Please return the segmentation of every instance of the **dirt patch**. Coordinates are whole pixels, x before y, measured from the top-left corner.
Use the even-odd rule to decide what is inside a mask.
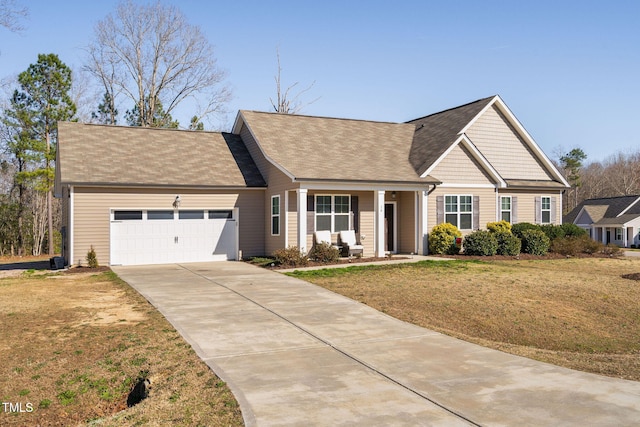
[[[625,274],[621,275],[622,278],[631,280],[640,281],[640,273],[635,272],[637,273],[633,273]]]

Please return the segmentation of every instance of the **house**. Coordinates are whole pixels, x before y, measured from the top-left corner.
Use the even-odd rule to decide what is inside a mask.
[[[592,199],[585,200],[564,217],[564,222],[573,223],[588,231],[591,238],[606,244],[611,243],[623,247],[640,246],[640,196],[634,195],[626,196]]]
[[[353,230],[364,247],[364,256],[382,256],[386,253],[428,253],[427,236],[432,227],[441,222],[452,222],[466,234],[499,219],[515,222],[561,223],[562,193],[569,185],[498,95],[404,123],[381,122],[246,111],[239,111],[231,133],[200,132],[69,123],[59,123],[55,194],[63,199],[63,255],[69,264],[81,263],[92,245],[101,264],[139,264],[218,260],[271,254],[276,249],[294,246],[305,252],[312,248],[315,230],[329,230],[335,243],[341,230]]]

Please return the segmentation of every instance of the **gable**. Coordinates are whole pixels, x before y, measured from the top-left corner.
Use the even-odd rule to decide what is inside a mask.
[[[440,161],[429,174],[444,184],[451,183],[476,184],[493,184],[495,183],[483,168],[464,145],[458,143],[447,155],[445,158]]]
[[[505,180],[517,180],[521,179],[546,181],[554,179],[546,170],[522,138],[509,123],[502,113],[498,109],[494,104],[483,112],[465,132],[468,137],[489,162]]]
[[[574,224],[582,224],[584,225],[591,224],[594,222],[587,211],[583,210],[581,214],[579,215],[578,216],[574,222]]]

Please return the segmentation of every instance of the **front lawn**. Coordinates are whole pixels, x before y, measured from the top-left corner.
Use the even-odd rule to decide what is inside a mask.
[[[640,282],[623,278],[622,275],[640,272],[640,259],[581,258],[581,259],[500,261],[433,261],[389,266],[355,267],[291,273],[293,275],[354,299],[399,319],[488,347],[570,368],[640,381]]]
[[[102,426],[145,425],[188,425],[229,426],[244,425],[238,404],[225,383],[216,376],[170,324],[141,296],[109,271],[94,273],[54,273],[46,271],[32,271],[0,279],[0,394],[3,404],[0,408],[0,426],[38,425],[42,426],[90,424]],[[148,399],[127,409],[127,396],[137,379],[150,379],[151,390]]]

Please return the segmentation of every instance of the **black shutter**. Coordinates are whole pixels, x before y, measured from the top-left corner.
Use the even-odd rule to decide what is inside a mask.
[[[351,196],[351,201],[352,219],[353,229],[357,234],[359,231],[359,203],[358,196]]]

